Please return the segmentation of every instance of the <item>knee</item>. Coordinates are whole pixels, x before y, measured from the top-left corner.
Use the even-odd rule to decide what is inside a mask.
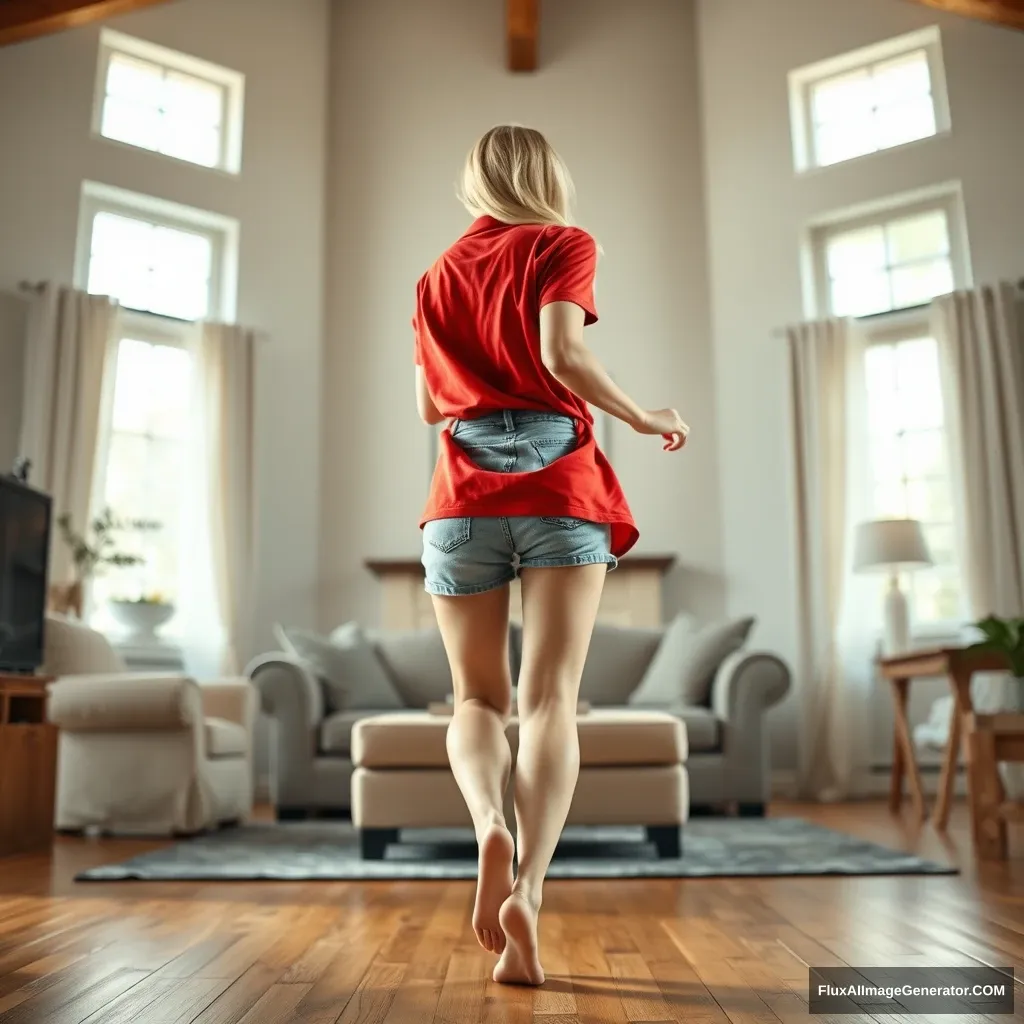
[[[530,688],[520,689],[518,694],[517,711],[520,719],[527,719],[539,716],[548,717],[562,717],[575,719],[578,703],[574,688],[557,686],[540,688],[533,692]]]
[[[469,708],[485,711],[498,716],[504,724],[508,722],[511,711],[511,696],[507,695],[504,699],[497,699],[492,696],[483,696],[473,695],[460,698],[456,697],[455,704],[456,709]]]

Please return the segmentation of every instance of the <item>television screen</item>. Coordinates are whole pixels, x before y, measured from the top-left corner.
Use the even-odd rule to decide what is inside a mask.
[[[48,588],[48,567],[51,521],[51,501],[49,497],[26,486],[13,478],[0,477],[0,670],[31,673],[43,663],[44,622]]]

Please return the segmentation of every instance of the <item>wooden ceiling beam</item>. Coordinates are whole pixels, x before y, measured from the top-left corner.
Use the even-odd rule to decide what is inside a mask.
[[[156,4],[168,2],[168,0],[0,0],[0,46],[19,42],[82,25]]]
[[[539,0],[506,0],[507,61],[509,70],[515,72],[531,72],[536,70],[537,62],[539,27]]]
[[[913,2],[948,12],[1024,31],[1024,0],[910,0]]]

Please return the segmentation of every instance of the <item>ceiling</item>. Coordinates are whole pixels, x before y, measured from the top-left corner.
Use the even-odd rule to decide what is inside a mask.
[[[0,46],[71,28],[170,0],[0,0]],[[505,0],[506,63],[509,70],[515,72],[529,72],[537,70],[539,41],[539,0]],[[893,2],[910,2],[1024,31],[1024,0],[893,0]]]

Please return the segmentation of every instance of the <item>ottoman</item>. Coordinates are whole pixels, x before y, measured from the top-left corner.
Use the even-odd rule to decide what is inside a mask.
[[[642,825],[661,858],[680,856],[681,827],[688,815],[687,743],[684,722],[668,713],[641,710],[593,709],[577,717],[581,771],[567,825]],[[398,842],[400,828],[471,828],[471,820],[449,767],[445,736],[451,717],[420,711],[401,711],[360,720],[353,728],[351,748],[354,771],[351,784],[352,823],[359,829],[364,858],[383,859],[388,843]],[[518,722],[513,717],[507,731],[514,763],[518,747]],[[511,784],[506,796],[506,819],[514,830]]]

